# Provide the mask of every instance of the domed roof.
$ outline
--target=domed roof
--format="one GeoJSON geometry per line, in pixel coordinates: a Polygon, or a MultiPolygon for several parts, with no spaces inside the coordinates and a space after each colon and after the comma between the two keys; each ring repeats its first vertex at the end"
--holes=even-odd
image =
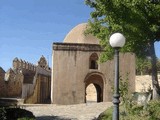
{"type": "Polygon", "coordinates": [[[83,23],[81,24],[80,24],[73,28],[66,36],[64,40],[64,43],[79,43],[94,44],[99,44],[99,42],[98,38],[97,38],[90,34],[85,35],[84,33],[87,28],[87,23],[83,23]]]}

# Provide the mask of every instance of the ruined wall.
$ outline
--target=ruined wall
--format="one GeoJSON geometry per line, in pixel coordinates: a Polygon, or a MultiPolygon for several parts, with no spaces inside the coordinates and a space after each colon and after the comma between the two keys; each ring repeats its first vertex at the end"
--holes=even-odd
{"type": "MultiPolygon", "coordinates": [[[[28,96],[26,96],[26,98],[24,102],[26,103],[30,103],[28,104],[33,103],[37,103],[38,99],[38,94],[39,90],[38,92],[39,80],[38,82],[39,77],[37,77],[36,80],[35,86],[33,86],[34,88],[34,92],[32,92],[32,94],[28,96]]],[[[26,86],[28,86],[27,83],[26,86]]]]}
{"type": "Polygon", "coordinates": [[[0,67],[0,97],[4,97],[6,92],[6,88],[4,79],[5,75],[5,71],[0,67]]]}
{"type": "Polygon", "coordinates": [[[50,99],[51,83],[51,76],[43,75],[39,74],[37,77],[36,83],[34,87],[34,91],[30,96],[29,95],[25,101],[25,103],[33,103],[31,104],[36,103],[50,103],[50,99]]]}
{"type": "Polygon", "coordinates": [[[5,77],[3,79],[5,88],[2,89],[5,90],[5,95],[4,93],[3,97],[21,97],[22,93],[22,89],[23,83],[25,79],[25,76],[32,71],[35,71],[36,66],[35,66],[32,64],[20,59],[16,58],[13,61],[13,69],[11,68],[5,73],[5,77]]]}
{"type": "MultiPolygon", "coordinates": [[[[31,81],[27,79],[26,81],[28,81],[28,82],[24,82],[22,89],[23,93],[22,91],[22,98],[26,99],[25,100],[25,103],[46,103],[46,102],[48,98],[50,102],[50,98],[51,84],[50,86],[51,80],[51,71],[49,67],[48,66],[46,59],[45,59],[43,55],[38,62],[38,64],[36,68],[37,69],[33,69],[31,70],[35,70],[34,78],[30,79],[33,81],[30,82],[31,81]]],[[[33,68],[32,66],[31,68],[33,68]]]]}
{"type": "Polygon", "coordinates": [[[16,74],[18,75],[14,75],[14,77],[10,77],[10,78],[6,83],[7,92],[5,93],[7,93],[6,96],[7,97],[21,97],[22,89],[23,79],[23,75],[21,74],[16,74]]]}
{"type": "MultiPolygon", "coordinates": [[[[40,101],[44,101],[43,99],[49,98],[47,97],[49,96],[39,97],[43,92],[47,92],[46,95],[50,95],[50,91],[48,91],[50,86],[46,86],[44,87],[44,91],[40,91],[42,93],[39,93],[39,89],[40,89],[41,90],[41,81],[46,81],[40,76],[47,76],[47,79],[50,83],[51,79],[51,71],[47,64],[47,63],[46,59],[42,56],[38,62],[38,65],[36,66],[31,63],[25,61],[17,58],[16,57],[13,61],[13,69],[11,68],[6,72],[0,69],[0,97],[16,97],[25,99],[25,101],[30,101],[27,103],[37,103],[39,102],[38,99],[42,100],[40,101]],[[38,86],[39,88],[38,90],[38,86]]],[[[49,84],[48,82],[47,84],[49,84]]]]}
{"type": "MultiPolygon", "coordinates": [[[[103,101],[111,101],[112,99],[112,90],[111,88],[113,84],[114,76],[114,62],[113,60],[103,63],[99,64],[98,69],[90,69],[89,67],[90,63],[90,56],[95,53],[99,56],[102,51],[101,47],[99,45],[85,44],[76,44],[57,43],[53,44],[53,58],[52,85],[52,103],[59,104],[71,104],[84,103],[86,95],[84,94],[86,93],[85,88],[85,81],[88,75],[92,75],[101,76],[103,80],[103,101]]],[[[129,53],[125,54],[121,54],[120,57],[120,68],[121,74],[122,76],[129,72],[129,84],[131,85],[130,90],[130,91],[134,91],[135,87],[134,79],[135,75],[135,56],[129,53]]],[[[92,78],[95,79],[97,78],[92,78]]]]}
{"type": "Polygon", "coordinates": [[[19,74],[16,75],[12,69],[9,69],[7,72],[2,74],[0,78],[0,97],[21,97],[21,92],[22,84],[23,76],[19,74]]]}
{"type": "Polygon", "coordinates": [[[50,98],[51,84],[51,77],[50,76],[42,75],[44,76],[40,75],[39,78],[40,80],[38,86],[39,84],[38,88],[37,92],[38,91],[37,99],[38,97],[37,102],[38,103],[50,103],[50,98]]]}

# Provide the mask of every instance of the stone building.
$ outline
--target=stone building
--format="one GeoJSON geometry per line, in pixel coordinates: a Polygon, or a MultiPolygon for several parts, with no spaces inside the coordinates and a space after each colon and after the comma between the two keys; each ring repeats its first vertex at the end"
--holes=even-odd
{"type": "MultiPolygon", "coordinates": [[[[97,93],[97,102],[101,102],[112,101],[112,89],[114,77],[114,61],[112,60],[103,63],[99,63],[97,62],[103,49],[102,48],[99,44],[99,40],[95,37],[91,35],[84,35],[84,31],[86,30],[87,25],[88,24],[84,23],[78,25],[71,30],[66,36],[63,43],[53,43],[53,49],[52,62],[53,60],[52,68],[52,72],[51,95],[51,102],[57,104],[74,104],[85,103],[86,101],[86,90],[88,85],[92,84],[94,85],[97,93]]],[[[120,74],[124,79],[128,73],[129,84],[129,91],[132,92],[135,90],[135,55],[130,53],[125,53],[127,54],[120,54],[120,74]]]]}
{"type": "Polygon", "coordinates": [[[24,102],[27,103],[46,103],[50,102],[51,81],[51,69],[50,69],[44,56],[42,56],[38,62],[38,65],[34,65],[23,60],[16,58],[13,61],[13,68],[10,68],[6,73],[1,67],[0,70],[0,98],[15,98],[24,99],[24,102]]]}

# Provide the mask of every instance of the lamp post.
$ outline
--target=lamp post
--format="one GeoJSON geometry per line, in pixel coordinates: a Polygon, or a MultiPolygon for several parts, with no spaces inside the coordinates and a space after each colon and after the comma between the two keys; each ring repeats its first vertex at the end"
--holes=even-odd
{"type": "Polygon", "coordinates": [[[114,88],[113,103],[114,106],[112,107],[114,107],[113,112],[113,119],[111,120],[119,120],[119,107],[120,99],[119,101],[120,96],[119,89],[119,49],[124,46],[125,42],[125,37],[120,33],[116,33],[112,34],[109,40],[111,46],[115,49],[115,53],[114,57],[115,61],[115,73],[114,88]]]}

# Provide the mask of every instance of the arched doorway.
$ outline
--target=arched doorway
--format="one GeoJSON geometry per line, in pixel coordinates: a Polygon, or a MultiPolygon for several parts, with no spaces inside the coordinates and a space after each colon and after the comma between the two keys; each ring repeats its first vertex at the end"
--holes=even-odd
{"type": "Polygon", "coordinates": [[[87,76],[84,82],[85,82],[85,102],[87,102],[87,87],[92,84],[94,85],[96,93],[96,102],[103,102],[103,90],[104,92],[103,88],[104,90],[104,85],[102,76],[101,75],[96,73],[94,73],[87,75],[87,76]]]}
{"type": "Polygon", "coordinates": [[[94,84],[93,85],[92,83],[88,85],[86,89],[86,103],[93,103],[97,102],[97,92],[95,87],[94,84]]]}

